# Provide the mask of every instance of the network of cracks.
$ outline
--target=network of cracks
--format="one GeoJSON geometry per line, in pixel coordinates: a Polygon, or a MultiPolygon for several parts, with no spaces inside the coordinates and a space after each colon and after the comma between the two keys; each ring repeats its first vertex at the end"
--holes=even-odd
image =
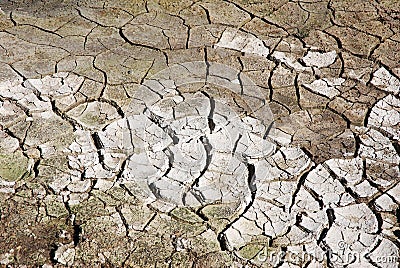
{"type": "Polygon", "coordinates": [[[10,1],[0,4],[0,263],[10,267],[377,267],[397,267],[399,254],[400,184],[400,63],[399,5],[390,1],[280,1],[260,3],[239,1],[105,1],[71,1],[35,2],[10,1]]]}

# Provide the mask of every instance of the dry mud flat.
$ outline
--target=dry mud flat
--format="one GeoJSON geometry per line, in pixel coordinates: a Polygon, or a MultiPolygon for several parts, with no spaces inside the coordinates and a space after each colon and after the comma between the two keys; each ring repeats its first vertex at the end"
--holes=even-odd
{"type": "Polygon", "coordinates": [[[12,267],[398,267],[400,240],[400,171],[400,3],[396,1],[244,1],[93,1],[35,1],[0,1],[0,266],[12,267]]]}

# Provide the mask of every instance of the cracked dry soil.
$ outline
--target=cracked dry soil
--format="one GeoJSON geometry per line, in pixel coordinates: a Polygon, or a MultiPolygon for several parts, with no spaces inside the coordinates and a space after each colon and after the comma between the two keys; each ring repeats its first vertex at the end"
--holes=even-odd
{"type": "Polygon", "coordinates": [[[400,2],[396,0],[282,0],[272,1],[216,0],[185,1],[171,0],[76,0],[44,1],[2,0],[0,6],[0,267],[288,267],[398,267],[400,242],[400,2]]]}

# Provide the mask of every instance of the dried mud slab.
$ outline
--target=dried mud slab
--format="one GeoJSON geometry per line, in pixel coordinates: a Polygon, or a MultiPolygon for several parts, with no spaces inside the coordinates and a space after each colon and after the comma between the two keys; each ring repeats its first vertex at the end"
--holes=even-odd
{"type": "Polygon", "coordinates": [[[395,1],[164,1],[26,1],[0,2],[0,265],[7,267],[382,267],[398,267],[400,235],[400,64],[400,5],[395,1]]]}

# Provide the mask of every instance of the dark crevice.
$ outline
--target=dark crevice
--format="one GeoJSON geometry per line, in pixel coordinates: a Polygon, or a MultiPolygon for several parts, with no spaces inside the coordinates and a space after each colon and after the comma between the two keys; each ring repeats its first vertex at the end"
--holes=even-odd
{"type": "Polygon", "coordinates": [[[100,98],[103,97],[104,93],[108,83],[108,77],[107,72],[103,70],[96,66],[96,57],[93,57],[92,65],[94,69],[95,69],[102,73],[104,81],[103,79],[103,86],[100,92],[100,98]]]}
{"type": "Polygon", "coordinates": [[[277,263],[272,267],[276,268],[281,267],[285,262],[287,251],[287,247],[284,246],[280,248],[280,253],[279,251],[278,257],[280,257],[277,261],[277,263]]]}
{"type": "Polygon", "coordinates": [[[145,114],[147,114],[147,118],[152,122],[162,129],[171,139],[172,140],[174,145],[178,144],[179,143],[179,139],[176,134],[175,132],[169,125],[165,125],[162,118],[158,116],[152,112],[147,108],[145,108],[144,113],[145,114]]]}
{"type": "Polygon", "coordinates": [[[209,81],[208,80],[208,78],[210,74],[209,70],[210,68],[210,64],[208,60],[208,56],[207,47],[204,47],[204,60],[206,64],[206,73],[205,82],[209,81]]]}
{"type": "Polygon", "coordinates": [[[361,144],[361,140],[359,136],[354,133],[353,132],[355,143],[355,148],[354,157],[356,158],[359,154],[359,152],[361,144]]]}
{"type": "Polygon", "coordinates": [[[248,186],[251,193],[251,199],[241,214],[231,222],[227,225],[226,224],[225,228],[218,234],[217,239],[219,243],[221,251],[228,251],[229,249],[229,243],[225,234],[226,231],[248,211],[252,206],[254,202],[256,195],[257,187],[256,189],[255,181],[256,177],[255,176],[255,166],[252,164],[247,163],[246,165],[248,170],[248,186]]]}
{"type": "Polygon", "coordinates": [[[182,198],[183,204],[187,205],[186,204],[186,200],[187,192],[191,192],[196,199],[201,203],[203,203],[205,199],[202,193],[193,189],[195,186],[199,186],[199,182],[201,177],[203,177],[206,171],[207,171],[212,160],[212,149],[213,149],[211,144],[206,136],[201,136],[200,140],[206,152],[206,162],[204,167],[201,171],[200,173],[189,186],[187,191],[183,194],[182,198]]]}
{"type": "Polygon", "coordinates": [[[156,217],[158,214],[155,212],[150,218],[144,226],[143,225],[142,231],[145,231],[147,228],[152,222],[156,217]]]}
{"type": "Polygon", "coordinates": [[[104,151],[104,146],[97,132],[96,132],[91,135],[94,144],[97,150],[97,153],[99,161],[103,168],[103,169],[108,170],[110,169],[105,165],[104,160],[103,149],[104,151]]]}
{"type": "Polygon", "coordinates": [[[397,80],[400,80],[400,76],[395,73],[390,66],[386,65],[384,62],[380,61],[379,60],[379,64],[387,70],[385,71],[388,71],[390,75],[394,76],[397,80]]]}
{"type": "Polygon", "coordinates": [[[300,177],[297,184],[296,189],[293,194],[292,196],[291,203],[289,207],[289,213],[293,212],[292,211],[292,208],[295,203],[295,200],[297,195],[300,190],[306,179],[309,174],[314,168],[312,168],[300,176],[300,177]]]}
{"type": "Polygon", "coordinates": [[[392,141],[392,145],[394,148],[397,154],[400,156],[400,145],[398,141],[392,141]]]}
{"type": "Polygon", "coordinates": [[[112,106],[115,108],[119,116],[124,117],[124,111],[122,109],[115,101],[108,99],[100,97],[98,101],[110,104],[112,106]]]}
{"type": "Polygon", "coordinates": [[[374,52],[380,47],[382,40],[380,40],[380,42],[376,44],[376,45],[372,47],[368,54],[367,59],[371,61],[374,61],[373,56],[374,52]]]}
{"type": "MultiPolygon", "coordinates": [[[[206,164],[204,168],[201,172],[198,178],[202,177],[206,171],[207,171],[212,159],[212,146],[207,137],[206,136],[202,136],[200,139],[200,140],[202,143],[206,152],[206,158],[207,156],[206,163],[206,164]]],[[[199,182],[195,183],[198,184],[198,183],[199,182]]]]}
{"type": "Polygon", "coordinates": [[[239,134],[237,139],[234,144],[232,151],[232,155],[234,155],[236,151],[238,144],[242,137],[242,134],[239,134]]]}
{"type": "MultiPolygon", "coordinates": [[[[125,169],[127,162],[129,159],[129,157],[127,158],[122,162],[121,167],[119,171],[116,175],[116,180],[119,181],[122,179],[123,173],[125,169]]],[[[125,187],[124,189],[126,190],[127,189],[125,185],[121,185],[121,187],[125,187]]]]}
{"type": "Polygon", "coordinates": [[[77,246],[79,243],[81,239],[82,229],[83,228],[79,225],[75,224],[73,226],[73,240],[74,246],[77,246]]]}
{"type": "Polygon", "coordinates": [[[156,198],[163,200],[163,197],[161,196],[159,188],[153,183],[151,183],[148,185],[150,190],[156,198]]]}
{"type": "Polygon", "coordinates": [[[190,26],[184,24],[187,28],[187,36],[185,44],[185,48],[188,49],[189,49],[189,43],[191,34],[191,30],[190,26]]]}
{"type": "Polygon", "coordinates": [[[19,147],[23,153],[25,157],[30,158],[26,154],[24,150],[25,138],[26,138],[26,134],[25,132],[25,137],[23,138],[18,137],[16,134],[9,129],[7,128],[3,128],[2,131],[3,131],[9,136],[13,138],[18,140],[19,146],[19,147]]]}
{"type": "Polygon", "coordinates": [[[209,99],[210,107],[210,111],[208,117],[208,124],[210,131],[210,133],[211,135],[214,130],[216,125],[215,124],[213,120],[214,113],[215,109],[215,102],[214,98],[210,96],[207,92],[203,91],[202,90],[202,94],[203,94],[209,99]]]}
{"type": "Polygon", "coordinates": [[[272,101],[273,99],[273,91],[272,78],[275,70],[278,68],[279,64],[276,64],[272,69],[270,72],[270,74],[268,78],[268,82],[269,94],[269,101],[272,101]]]}
{"type": "Polygon", "coordinates": [[[131,190],[124,184],[119,184],[119,186],[127,192],[129,196],[135,197],[135,196],[131,190]]]}
{"type": "Polygon", "coordinates": [[[55,254],[57,250],[58,246],[54,243],[53,242],[50,246],[50,250],[49,254],[50,260],[52,263],[52,264],[56,264],[58,263],[56,259],[55,258],[55,254]]]}
{"type": "Polygon", "coordinates": [[[334,109],[328,106],[327,105],[327,109],[333,113],[341,117],[346,123],[346,128],[349,129],[350,129],[351,123],[351,121],[347,118],[348,117],[343,114],[345,113],[340,113],[334,109]]]}
{"type": "MultiPolygon", "coordinates": [[[[198,189],[193,189],[193,186],[190,186],[189,192],[190,190],[190,192],[196,199],[200,204],[202,204],[204,203],[206,199],[203,194],[203,193],[197,190],[198,189]]],[[[186,201],[186,197],[188,192],[184,192],[182,196],[182,201],[184,205],[187,205],[186,201]]],[[[198,183],[198,180],[196,180],[194,184],[193,182],[193,185],[197,183],[198,183]]]]}
{"type": "Polygon", "coordinates": [[[251,203],[250,201],[249,206],[250,204],[249,209],[253,203],[254,202],[257,190],[257,188],[255,182],[255,166],[252,164],[247,163],[248,175],[248,188],[250,189],[251,195],[251,203]]]}
{"type": "Polygon", "coordinates": [[[379,247],[382,242],[382,239],[380,238],[378,238],[378,242],[371,248],[370,248],[368,253],[363,256],[369,261],[370,265],[371,264],[375,267],[381,267],[383,266],[379,265],[373,261],[370,255],[373,252],[379,247]]]}
{"type": "Polygon", "coordinates": [[[236,8],[249,15],[251,19],[255,18],[256,17],[255,15],[251,13],[247,10],[238,4],[233,1],[225,0],[223,0],[223,1],[231,4],[235,6],[236,8]]]}
{"type": "Polygon", "coordinates": [[[382,229],[383,223],[384,222],[381,214],[377,209],[375,205],[374,199],[367,204],[367,205],[374,215],[377,221],[377,231],[373,233],[377,234],[381,234],[382,233],[382,229]]]}
{"type": "Polygon", "coordinates": [[[332,263],[331,256],[333,251],[332,250],[324,240],[329,230],[332,226],[335,220],[334,210],[330,208],[326,210],[327,218],[328,216],[328,227],[323,229],[318,239],[317,240],[317,246],[318,244],[321,248],[321,249],[325,251],[325,253],[327,260],[327,266],[330,267],[334,267],[332,263]]]}
{"type": "Polygon", "coordinates": [[[121,27],[119,30],[119,34],[122,39],[127,43],[133,46],[136,46],[145,48],[153,50],[160,52],[161,52],[161,49],[147,45],[142,44],[138,43],[135,43],[128,39],[123,32],[123,30],[121,27]]]}
{"type": "Polygon", "coordinates": [[[294,85],[296,90],[296,94],[297,104],[298,105],[301,110],[302,108],[300,101],[301,99],[300,90],[299,84],[298,82],[299,74],[296,74],[294,81],[294,85]]]}
{"type": "Polygon", "coordinates": [[[129,239],[129,225],[126,220],[121,210],[121,207],[118,206],[115,208],[120,217],[123,224],[124,225],[126,234],[125,234],[129,239]]]}
{"type": "MultiPolygon", "coordinates": [[[[217,239],[219,243],[221,251],[229,251],[229,244],[226,236],[224,232],[229,228],[227,228],[226,227],[223,231],[218,234],[217,239]]],[[[228,227],[228,226],[230,227],[231,225],[226,226],[228,227]]]]}
{"type": "Polygon", "coordinates": [[[22,77],[24,83],[27,79],[27,77],[26,77],[20,72],[11,64],[7,65],[16,73],[17,73],[18,76],[22,77]]]}
{"type": "Polygon", "coordinates": [[[397,219],[397,222],[400,222],[400,208],[399,206],[396,210],[395,214],[397,219]]]}
{"type": "Polygon", "coordinates": [[[12,25],[17,26],[17,22],[13,19],[13,14],[11,11],[9,15],[10,21],[14,24],[12,25]]]}
{"type": "Polygon", "coordinates": [[[39,175],[39,167],[41,159],[39,158],[40,159],[36,159],[32,168],[32,169],[34,173],[35,178],[37,178],[39,175]]]}
{"type": "Polygon", "coordinates": [[[339,51],[337,54],[339,59],[340,59],[341,63],[339,77],[342,77],[342,79],[344,75],[345,65],[343,57],[342,52],[339,51]]]}
{"type": "Polygon", "coordinates": [[[327,209],[326,211],[328,219],[329,228],[331,228],[336,218],[334,212],[335,211],[331,208],[327,209]]]}
{"type": "Polygon", "coordinates": [[[66,113],[63,112],[59,110],[56,106],[55,100],[51,100],[50,103],[52,107],[52,111],[58,116],[69,123],[72,127],[75,132],[78,128],[78,127],[81,129],[85,129],[82,125],[75,120],[67,116],[66,113]]]}
{"type": "Polygon", "coordinates": [[[311,195],[318,204],[320,209],[322,210],[324,206],[324,204],[320,197],[319,196],[315,191],[308,187],[304,185],[303,184],[304,189],[311,195]]]}
{"type": "Polygon", "coordinates": [[[264,132],[263,139],[265,140],[268,136],[270,134],[271,130],[273,130],[275,123],[273,120],[268,126],[266,129],[265,134],[264,132]]]}
{"type": "Polygon", "coordinates": [[[313,154],[304,147],[299,148],[305,153],[307,157],[314,161],[313,158],[314,158],[313,154]]]}
{"type": "Polygon", "coordinates": [[[204,207],[201,207],[196,210],[193,210],[195,211],[193,212],[205,222],[208,222],[209,220],[209,219],[204,213],[202,210],[204,207]]]}
{"type": "Polygon", "coordinates": [[[208,9],[207,9],[201,5],[199,5],[204,11],[205,12],[208,23],[211,24],[210,14],[209,13],[208,9]]]}
{"type": "Polygon", "coordinates": [[[363,126],[366,127],[368,126],[368,121],[371,113],[374,106],[374,105],[372,106],[367,108],[367,111],[364,118],[363,122],[363,126]]]}
{"type": "Polygon", "coordinates": [[[341,38],[339,38],[336,36],[330,33],[325,30],[322,31],[322,32],[333,38],[337,43],[339,49],[343,49],[343,45],[340,39],[341,38]]]}
{"type": "MultiPolygon", "coordinates": [[[[244,95],[244,89],[243,82],[241,76],[242,73],[244,69],[244,65],[240,57],[237,57],[239,63],[241,67],[237,75],[237,79],[238,79],[241,90],[241,95],[244,95]]],[[[244,57],[244,54],[243,55],[244,57]]]]}
{"type": "Polygon", "coordinates": [[[173,166],[174,160],[174,155],[170,149],[169,148],[165,148],[163,151],[167,157],[168,159],[168,167],[164,174],[163,173],[163,177],[166,177],[169,173],[171,170],[173,166]]]}

